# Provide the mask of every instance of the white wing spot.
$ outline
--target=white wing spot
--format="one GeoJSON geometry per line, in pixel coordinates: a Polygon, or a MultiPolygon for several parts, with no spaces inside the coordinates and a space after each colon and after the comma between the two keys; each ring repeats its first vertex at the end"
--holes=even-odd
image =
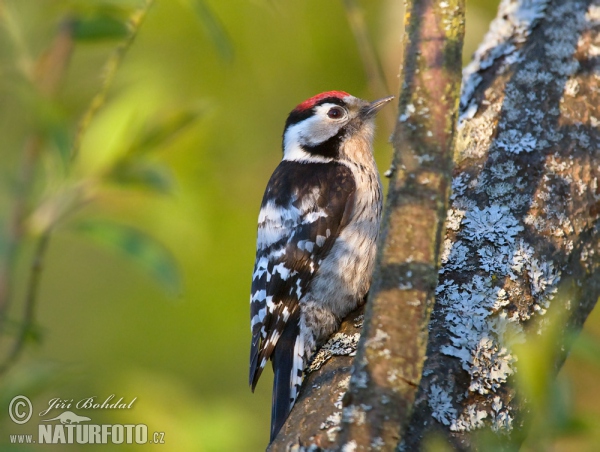
{"type": "Polygon", "coordinates": [[[321,210],[318,211],[312,212],[311,212],[305,215],[302,222],[304,224],[315,222],[318,219],[322,217],[326,217],[327,213],[321,210]]]}
{"type": "Polygon", "coordinates": [[[285,263],[281,263],[273,267],[273,273],[279,273],[281,279],[285,281],[290,277],[288,276],[295,274],[295,272],[291,272],[284,264],[285,263]]]}
{"type": "Polygon", "coordinates": [[[251,321],[251,332],[256,324],[261,324],[263,323],[266,316],[267,308],[263,308],[259,310],[258,314],[253,317],[251,321]]]}
{"type": "Polygon", "coordinates": [[[257,246],[257,250],[262,250],[284,238],[290,229],[299,222],[301,211],[291,203],[284,207],[276,206],[273,201],[269,201],[260,211],[258,221],[259,226],[258,231],[257,246]]]}
{"type": "Polygon", "coordinates": [[[297,287],[296,292],[296,293],[298,300],[300,300],[302,296],[302,292],[301,283],[302,282],[299,278],[296,282],[297,287]]]}
{"type": "Polygon", "coordinates": [[[298,247],[300,250],[307,251],[311,254],[314,248],[314,243],[308,240],[302,240],[298,242],[298,247]]]}
{"type": "Polygon", "coordinates": [[[252,295],[251,299],[251,303],[254,302],[262,302],[266,300],[266,290],[259,290],[252,295]]]}

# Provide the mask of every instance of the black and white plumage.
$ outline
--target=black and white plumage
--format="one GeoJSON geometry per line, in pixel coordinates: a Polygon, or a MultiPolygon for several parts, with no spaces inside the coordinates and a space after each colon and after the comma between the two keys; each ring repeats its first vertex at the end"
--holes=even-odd
{"type": "Polygon", "coordinates": [[[374,260],[382,206],[381,183],[372,153],[375,114],[391,97],[370,103],[339,91],[331,91],[315,96],[297,106],[288,116],[283,137],[283,159],[272,175],[264,194],[258,221],[257,255],[252,278],[251,300],[251,327],[252,335],[249,380],[253,390],[268,360],[272,359],[274,375],[271,441],[275,438],[296,400],[306,366],[314,353],[339,327],[341,320],[361,303],[369,288],[374,260]]]}

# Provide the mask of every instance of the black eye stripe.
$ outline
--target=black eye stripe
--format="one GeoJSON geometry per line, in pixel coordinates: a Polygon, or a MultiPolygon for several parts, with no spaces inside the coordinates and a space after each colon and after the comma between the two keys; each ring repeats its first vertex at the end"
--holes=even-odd
{"type": "Polygon", "coordinates": [[[341,107],[345,107],[344,101],[338,98],[334,97],[329,97],[323,99],[318,102],[310,109],[298,111],[297,110],[293,110],[288,117],[285,125],[285,129],[306,119],[314,115],[316,108],[324,104],[335,104],[341,107]]]}

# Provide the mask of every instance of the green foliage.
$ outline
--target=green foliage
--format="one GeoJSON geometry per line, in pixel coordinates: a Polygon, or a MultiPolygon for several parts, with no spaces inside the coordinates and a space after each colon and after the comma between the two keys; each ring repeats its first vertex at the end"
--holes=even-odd
{"type": "Polygon", "coordinates": [[[172,192],[174,184],[170,171],[163,165],[158,164],[149,160],[147,155],[167,145],[181,132],[195,123],[203,113],[197,109],[180,109],[151,122],[145,126],[143,131],[136,136],[131,144],[127,148],[112,164],[107,170],[105,178],[109,182],[127,188],[135,188],[148,190],[163,194],[167,194],[172,192]]]}
{"type": "Polygon", "coordinates": [[[573,345],[571,351],[571,356],[581,360],[583,360],[599,368],[600,370],[600,342],[597,337],[596,337],[584,330],[573,341],[573,345]]]}
{"type": "Polygon", "coordinates": [[[124,225],[103,221],[83,221],[76,225],[76,231],[96,243],[106,248],[120,252],[141,268],[149,273],[169,293],[174,296],[181,294],[181,282],[177,265],[173,256],[166,248],[151,237],[138,230],[124,225]]]}
{"type": "Polygon", "coordinates": [[[73,21],[73,35],[76,40],[81,41],[96,41],[108,39],[122,39],[128,36],[129,31],[127,25],[122,19],[103,14],[90,17],[85,17],[79,18],[73,21]]]}
{"type": "Polygon", "coordinates": [[[234,47],[225,29],[205,0],[182,0],[182,2],[192,8],[201,25],[218,51],[221,58],[227,62],[231,62],[234,55],[234,47]]]}
{"type": "Polygon", "coordinates": [[[166,194],[172,191],[173,183],[171,175],[165,167],[147,162],[132,161],[131,159],[123,159],[112,167],[107,177],[109,181],[121,186],[131,188],[140,188],[166,194]]]}
{"type": "MultiPolygon", "coordinates": [[[[36,408],[45,406],[51,397],[78,398],[115,394],[139,398],[133,411],[103,414],[103,423],[144,423],[166,434],[166,445],[155,450],[202,451],[263,450],[268,438],[270,392],[268,371],[254,395],[246,387],[248,340],[248,294],[253,261],[258,208],[266,181],[281,156],[281,134],[286,114],[300,101],[320,91],[339,88],[368,99],[382,94],[369,92],[360,56],[341,1],[306,0],[301,2],[188,0],[155,0],[141,23],[138,14],[145,0],[0,0],[0,129],[2,140],[0,207],[2,264],[10,258],[11,301],[0,347],[5,352],[21,329],[24,299],[40,234],[50,230],[53,238],[43,260],[34,330],[44,332],[40,346],[30,347],[0,383],[0,432],[20,432],[7,418],[6,401],[21,393],[30,396],[36,408]],[[61,61],[56,37],[72,24],[71,52],[61,61]],[[17,199],[24,197],[21,228],[15,236],[10,227],[17,199]],[[31,154],[34,164],[28,167],[25,150],[33,137],[38,143],[31,154]],[[165,293],[181,295],[181,303],[165,303],[165,293]],[[49,84],[50,74],[57,74],[58,82],[49,84]]],[[[393,95],[398,93],[399,37],[403,19],[399,3],[393,0],[360,1],[368,29],[393,95]]],[[[377,133],[376,156],[382,173],[389,166],[391,151],[386,142],[392,130],[382,122],[377,133]]],[[[487,25],[475,13],[490,2],[474,2],[467,30],[482,30],[470,43],[478,42],[487,25]]],[[[574,345],[576,359],[597,353],[597,341],[590,339],[586,345],[574,345]]],[[[600,406],[600,391],[585,395],[600,406]]],[[[593,425],[594,414],[583,414],[585,426],[593,425]]],[[[140,450],[122,445],[101,450],[140,450]]],[[[87,450],[85,446],[71,445],[69,451],[87,450]]],[[[431,450],[445,450],[434,442],[431,450]]],[[[569,375],[578,378],[580,368],[569,375]]]]}
{"type": "Polygon", "coordinates": [[[135,157],[152,151],[166,144],[176,136],[180,132],[194,123],[202,115],[202,111],[197,109],[181,109],[164,116],[159,120],[154,121],[146,127],[146,129],[129,148],[127,153],[129,157],[135,157]]]}

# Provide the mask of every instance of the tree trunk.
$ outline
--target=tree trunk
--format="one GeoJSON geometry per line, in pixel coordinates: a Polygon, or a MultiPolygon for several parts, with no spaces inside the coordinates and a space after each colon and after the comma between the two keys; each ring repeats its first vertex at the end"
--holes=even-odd
{"type": "MultiPolygon", "coordinates": [[[[407,407],[384,395],[372,393],[378,400],[361,399],[359,409],[346,393],[351,370],[351,357],[334,357],[307,378],[302,394],[271,450],[284,450],[293,445],[310,450],[311,446],[337,450],[418,450],[432,434],[460,450],[478,449],[480,432],[489,431],[506,447],[517,446],[526,436],[532,399],[523,378],[532,362],[532,349],[543,340],[552,348],[545,375],[552,380],[567,355],[569,332],[580,330],[600,294],[600,189],[597,184],[600,169],[600,4],[589,1],[504,0],[489,32],[463,76],[460,118],[451,198],[436,299],[430,322],[425,365],[421,377],[411,382],[419,386],[412,406],[407,407]],[[396,437],[378,440],[370,431],[380,431],[382,427],[365,421],[377,418],[371,412],[388,404],[403,412],[395,418],[396,437]],[[338,442],[358,423],[371,442],[338,442]],[[410,416],[404,429],[402,417],[410,416]]],[[[342,353],[351,353],[357,338],[353,320],[345,323],[346,332],[333,339],[342,353]]],[[[394,332],[380,329],[380,312],[366,318],[366,330],[393,336],[394,332]]],[[[415,321],[399,307],[394,328],[412,330],[415,321]]],[[[412,284],[411,276],[398,269],[396,274],[398,285],[412,284]]],[[[411,350],[422,338],[416,335],[399,346],[411,350]]],[[[385,368],[389,379],[398,363],[391,358],[385,368]]],[[[401,238],[402,229],[390,228],[401,238]]]]}

